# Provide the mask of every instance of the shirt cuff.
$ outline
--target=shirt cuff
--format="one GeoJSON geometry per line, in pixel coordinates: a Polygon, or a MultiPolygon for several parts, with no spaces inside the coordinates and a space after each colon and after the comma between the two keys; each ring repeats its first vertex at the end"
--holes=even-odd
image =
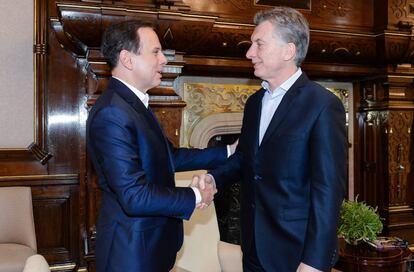
{"type": "Polygon", "coordinates": [[[200,204],[202,199],[201,194],[198,188],[194,187],[189,187],[192,189],[193,189],[195,195],[196,203],[195,203],[196,205],[200,204]]]}
{"type": "Polygon", "coordinates": [[[231,155],[231,150],[230,145],[225,146],[227,147],[227,158],[231,156],[232,154],[231,155]]]}
{"type": "Polygon", "coordinates": [[[214,186],[215,188],[216,186],[216,184],[214,176],[209,173],[205,174],[209,176],[210,176],[213,182],[214,186]]]}

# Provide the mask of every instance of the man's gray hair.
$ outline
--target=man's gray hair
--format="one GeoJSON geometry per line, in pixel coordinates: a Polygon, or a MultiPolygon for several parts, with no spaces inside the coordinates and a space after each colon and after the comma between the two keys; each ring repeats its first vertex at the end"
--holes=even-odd
{"type": "Polygon", "coordinates": [[[296,48],[296,56],[294,60],[297,66],[300,66],[304,59],[305,59],[309,44],[309,25],[307,21],[303,15],[298,11],[292,8],[286,7],[276,7],[272,9],[260,11],[255,15],[254,19],[254,23],[257,25],[266,21],[268,21],[273,24],[274,30],[274,34],[287,43],[291,43],[295,44],[296,48]]]}

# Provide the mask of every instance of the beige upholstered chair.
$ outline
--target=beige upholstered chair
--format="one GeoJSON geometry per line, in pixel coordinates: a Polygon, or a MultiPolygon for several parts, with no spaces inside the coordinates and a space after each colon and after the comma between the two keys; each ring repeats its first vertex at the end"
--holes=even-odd
{"type": "Polygon", "coordinates": [[[0,190],[0,272],[19,272],[23,271],[26,261],[30,256],[35,255],[37,250],[33,214],[31,191],[30,187],[1,187],[0,190]]]}
{"type": "Polygon", "coordinates": [[[50,272],[50,270],[47,262],[43,256],[38,254],[30,256],[26,261],[23,271],[24,272],[50,272]]]}
{"type": "MultiPolygon", "coordinates": [[[[176,265],[172,272],[242,272],[242,253],[239,245],[230,244],[220,240],[217,218],[214,205],[213,204],[203,210],[196,210],[189,221],[184,221],[184,244],[177,256],[176,265]]],[[[177,186],[188,186],[191,180],[188,175],[177,173],[176,178],[177,186]]],[[[191,173],[192,176],[195,172],[191,173]]]]}

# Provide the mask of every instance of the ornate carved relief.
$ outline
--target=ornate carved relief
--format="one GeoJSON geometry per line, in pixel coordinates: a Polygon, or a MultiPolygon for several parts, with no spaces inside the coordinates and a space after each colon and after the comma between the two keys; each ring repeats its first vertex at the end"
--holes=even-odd
{"type": "Polygon", "coordinates": [[[396,19],[400,19],[402,17],[406,17],[407,15],[407,13],[405,9],[407,2],[406,0],[393,0],[390,7],[391,10],[396,19]]]}
{"type": "Polygon", "coordinates": [[[386,39],[385,44],[386,48],[385,49],[387,61],[389,61],[393,63],[397,63],[406,62],[405,58],[404,56],[408,54],[409,55],[405,57],[410,57],[409,53],[413,52],[409,48],[409,42],[406,40],[394,40],[386,39]]]}
{"type": "Polygon", "coordinates": [[[344,57],[340,61],[349,62],[368,60],[372,60],[375,59],[376,53],[376,47],[375,42],[365,40],[347,39],[349,38],[339,39],[338,38],[332,39],[325,37],[313,37],[310,42],[308,58],[323,59],[329,58],[333,58],[344,57]]]}
{"type": "Polygon", "coordinates": [[[227,113],[238,113],[242,112],[247,98],[253,93],[260,88],[259,86],[228,84],[193,83],[184,83],[184,101],[188,104],[184,111],[184,143],[187,143],[194,128],[202,119],[214,114],[227,113]]]}
{"type": "Polygon", "coordinates": [[[322,0],[320,1],[314,1],[314,4],[312,13],[319,17],[325,17],[329,15],[337,16],[342,17],[346,16],[348,12],[352,11],[351,6],[346,2],[350,2],[349,1],[339,0],[322,0]]]}
{"type": "Polygon", "coordinates": [[[407,204],[407,199],[406,195],[407,189],[407,179],[411,169],[409,152],[411,144],[411,128],[413,120],[413,112],[402,112],[390,111],[389,116],[388,127],[385,132],[388,134],[388,168],[390,189],[389,191],[390,205],[402,205],[407,204]]]}
{"type": "Polygon", "coordinates": [[[330,91],[336,95],[341,101],[345,109],[346,117],[346,123],[348,127],[349,121],[349,90],[340,88],[326,88],[330,91]]]}
{"type": "Polygon", "coordinates": [[[368,111],[364,120],[369,126],[375,125],[376,126],[384,126],[388,121],[389,112],[387,111],[368,111]]]}
{"type": "Polygon", "coordinates": [[[176,103],[168,107],[168,104],[161,105],[161,107],[153,104],[158,102],[150,103],[151,107],[152,108],[164,131],[168,138],[176,147],[180,146],[179,139],[179,135],[181,123],[182,113],[182,109],[185,105],[185,102],[181,101],[177,101],[176,103]]]}

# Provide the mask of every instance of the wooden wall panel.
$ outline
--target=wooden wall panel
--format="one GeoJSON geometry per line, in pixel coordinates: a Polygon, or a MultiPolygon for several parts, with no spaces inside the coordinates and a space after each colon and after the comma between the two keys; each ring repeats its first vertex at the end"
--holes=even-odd
{"type": "Polygon", "coordinates": [[[71,207],[71,201],[69,192],[65,192],[62,185],[58,192],[52,192],[49,188],[45,187],[39,190],[34,187],[33,194],[33,201],[36,231],[38,238],[39,253],[43,255],[51,262],[62,262],[71,259],[71,239],[76,237],[70,237],[70,223],[71,218],[70,213],[71,207]],[[42,191],[48,192],[48,196],[42,196],[42,191]]]}

